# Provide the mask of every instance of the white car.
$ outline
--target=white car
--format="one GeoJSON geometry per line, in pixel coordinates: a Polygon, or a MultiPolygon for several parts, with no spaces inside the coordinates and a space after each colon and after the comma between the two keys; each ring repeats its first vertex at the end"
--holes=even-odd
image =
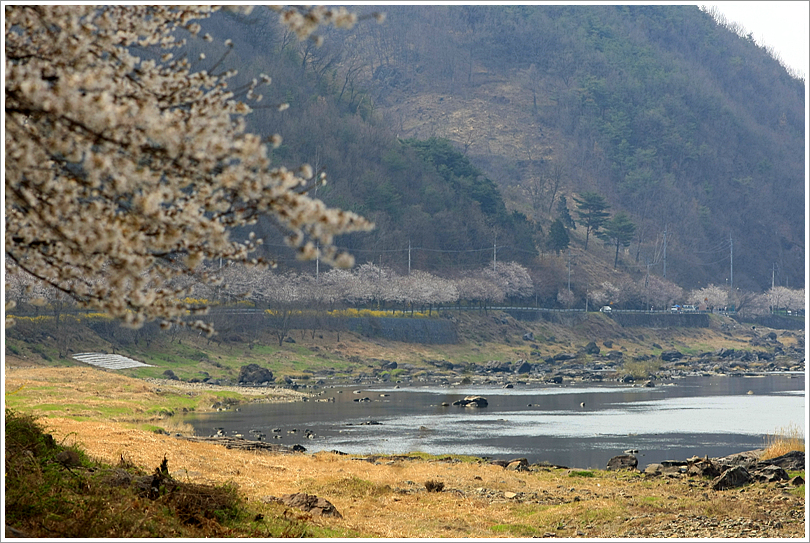
{"type": "Polygon", "coordinates": [[[606,313],[610,313],[612,310],[613,309],[609,306],[603,306],[600,310],[600,312],[606,313]]]}

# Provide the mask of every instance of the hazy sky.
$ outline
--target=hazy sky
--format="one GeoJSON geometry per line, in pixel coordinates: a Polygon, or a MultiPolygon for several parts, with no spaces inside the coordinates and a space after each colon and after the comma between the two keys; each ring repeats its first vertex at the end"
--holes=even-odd
{"type": "Polygon", "coordinates": [[[784,63],[802,73],[806,79],[808,72],[810,48],[810,2],[804,0],[800,1],[733,1],[698,3],[698,5],[716,6],[726,17],[730,21],[738,23],[751,33],[758,44],[769,46],[778,52],[784,63]]]}

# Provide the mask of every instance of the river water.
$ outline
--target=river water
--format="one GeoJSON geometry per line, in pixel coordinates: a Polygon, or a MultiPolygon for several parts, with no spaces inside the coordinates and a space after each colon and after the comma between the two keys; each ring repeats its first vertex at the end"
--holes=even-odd
{"type": "Polygon", "coordinates": [[[542,462],[580,468],[604,468],[610,458],[627,450],[638,450],[639,468],[665,460],[684,460],[694,455],[716,457],[763,447],[765,436],[792,425],[806,433],[805,375],[801,373],[781,373],[742,377],[707,376],[676,379],[651,388],[614,383],[557,385],[517,384],[511,390],[495,386],[443,386],[423,384],[333,387],[325,389],[319,399],[334,398],[334,402],[307,401],[283,404],[257,404],[241,406],[241,410],[190,414],[186,419],[199,435],[211,435],[220,427],[226,435],[240,434],[254,440],[253,430],[267,434],[264,440],[289,446],[301,443],[308,451],[335,450],[353,454],[401,454],[418,451],[434,454],[461,454],[502,459],[525,457],[531,463],[542,462]],[[489,401],[486,409],[442,405],[470,395],[482,395],[489,401]],[[307,429],[315,435],[311,439],[304,436],[307,429]]]}

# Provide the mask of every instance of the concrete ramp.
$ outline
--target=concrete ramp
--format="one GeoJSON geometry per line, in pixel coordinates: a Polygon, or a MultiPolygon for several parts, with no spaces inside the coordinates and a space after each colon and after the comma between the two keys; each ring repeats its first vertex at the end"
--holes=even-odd
{"type": "Polygon", "coordinates": [[[85,363],[91,365],[107,369],[117,370],[140,367],[154,367],[150,365],[131,359],[127,357],[115,354],[93,353],[80,353],[73,356],[73,358],[85,363]]]}

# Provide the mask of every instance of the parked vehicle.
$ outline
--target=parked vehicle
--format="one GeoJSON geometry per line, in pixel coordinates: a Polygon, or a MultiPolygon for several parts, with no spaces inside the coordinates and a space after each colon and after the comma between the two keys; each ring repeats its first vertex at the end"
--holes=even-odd
{"type": "Polygon", "coordinates": [[[676,304],[677,305],[672,306],[671,308],[671,312],[680,312],[681,310],[681,306],[676,304]]]}
{"type": "Polygon", "coordinates": [[[612,310],[613,309],[609,306],[603,306],[600,310],[600,312],[606,313],[610,313],[612,310]]]}
{"type": "Polygon", "coordinates": [[[697,311],[697,307],[693,305],[684,305],[682,309],[684,311],[694,312],[697,311]]]}

